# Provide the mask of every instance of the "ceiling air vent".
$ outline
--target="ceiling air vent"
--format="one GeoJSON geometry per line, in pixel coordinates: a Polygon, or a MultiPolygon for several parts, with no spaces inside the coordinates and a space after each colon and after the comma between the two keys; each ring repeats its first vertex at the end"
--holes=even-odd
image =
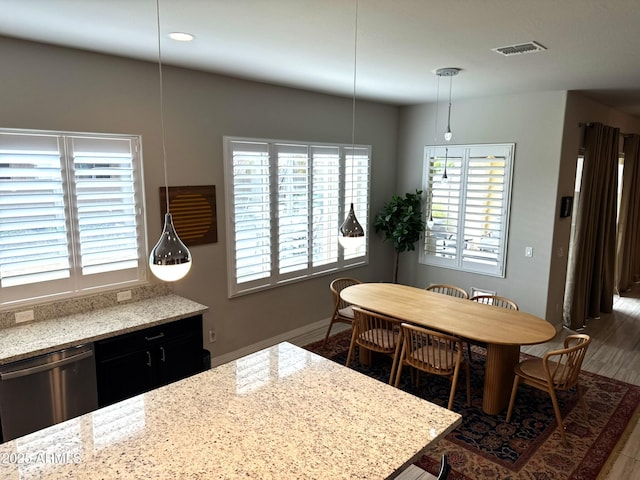
{"type": "Polygon", "coordinates": [[[548,50],[544,46],[534,41],[525,43],[495,48],[491,49],[491,50],[496,52],[505,56],[510,56],[543,51],[548,50]]]}

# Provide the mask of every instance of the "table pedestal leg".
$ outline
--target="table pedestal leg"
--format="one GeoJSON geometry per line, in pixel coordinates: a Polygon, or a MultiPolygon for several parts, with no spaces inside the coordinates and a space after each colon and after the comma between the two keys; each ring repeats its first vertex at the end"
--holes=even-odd
{"type": "Polygon", "coordinates": [[[507,406],[509,401],[513,383],[514,375],[513,371],[514,367],[519,361],[520,345],[502,345],[488,344],[485,371],[485,380],[483,396],[483,404],[482,408],[485,413],[495,415],[503,411],[507,406]]]}
{"type": "Polygon", "coordinates": [[[371,351],[368,349],[363,347],[359,347],[359,360],[361,365],[365,366],[369,366],[371,363],[371,351]]]}

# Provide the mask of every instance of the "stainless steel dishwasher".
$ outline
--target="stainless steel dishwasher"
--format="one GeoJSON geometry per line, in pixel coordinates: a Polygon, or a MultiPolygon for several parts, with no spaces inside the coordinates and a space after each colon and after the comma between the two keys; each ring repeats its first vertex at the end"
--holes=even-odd
{"type": "Polygon", "coordinates": [[[94,410],[98,408],[96,374],[93,344],[86,344],[11,363],[0,367],[0,421],[2,429],[2,440],[7,441],[94,410]]]}

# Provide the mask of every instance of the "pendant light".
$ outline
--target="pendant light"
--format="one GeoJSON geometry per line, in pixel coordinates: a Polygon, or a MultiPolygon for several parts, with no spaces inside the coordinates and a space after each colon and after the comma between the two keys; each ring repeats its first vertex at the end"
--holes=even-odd
{"type": "Polygon", "coordinates": [[[432,229],[435,223],[433,217],[433,193],[431,190],[430,194],[429,205],[429,218],[427,222],[426,223],[427,228],[430,230],[432,229]]]}
{"type": "Polygon", "coordinates": [[[462,69],[454,67],[450,67],[448,68],[443,68],[436,70],[436,74],[440,77],[444,76],[449,77],[449,94],[448,113],[447,128],[444,134],[445,141],[451,141],[453,135],[451,131],[450,121],[451,119],[451,110],[452,102],[451,104],[452,92],[452,77],[457,75],[462,69]]]}
{"type": "Polygon", "coordinates": [[[443,175],[441,181],[444,184],[448,183],[447,167],[448,159],[448,148],[445,148],[445,152],[444,169],[443,175]]]}
{"type": "Polygon", "coordinates": [[[163,230],[159,240],[151,251],[149,258],[149,265],[152,272],[158,279],[165,281],[176,281],[184,277],[190,270],[192,263],[191,255],[188,249],[180,239],[174,227],[172,216],[169,209],[169,194],[167,170],[167,158],[165,142],[164,106],[163,95],[163,85],[160,24],[159,0],[156,1],[158,44],[158,53],[160,100],[161,128],[166,205],[166,211],[163,230]]]}
{"type": "MultiPolygon", "coordinates": [[[[356,249],[365,244],[365,232],[355,216],[353,199],[350,204],[350,208],[346,219],[340,227],[338,236],[339,242],[344,249],[356,249]]],[[[352,158],[351,181],[352,186],[351,191],[352,200],[354,195],[354,185],[355,167],[354,163],[355,155],[355,133],[356,101],[357,43],[358,7],[358,0],[355,0],[355,7],[354,49],[353,95],[352,100],[352,147],[351,154],[352,158]]],[[[346,163],[346,154],[345,156],[345,165],[346,163]]]]}

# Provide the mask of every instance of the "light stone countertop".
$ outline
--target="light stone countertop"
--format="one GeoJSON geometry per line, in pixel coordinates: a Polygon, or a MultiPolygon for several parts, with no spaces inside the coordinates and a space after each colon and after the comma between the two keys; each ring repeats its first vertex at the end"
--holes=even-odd
{"type": "Polygon", "coordinates": [[[174,294],[169,294],[95,310],[16,326],[0,330],[0,365],[70,347],[169,322],[205,312],[208,307],[174,294]]]}
{"type": "Polygon", "coordinates": [[[460,415],[288,343],[282,343],[186,379],[0,445],[0,477],[4,479],[84,479],[200,479],[313,480],[356,479],[371,480],[392,478],[418,458],[429,443],[439,440],[461,423],[460,415]]]}

